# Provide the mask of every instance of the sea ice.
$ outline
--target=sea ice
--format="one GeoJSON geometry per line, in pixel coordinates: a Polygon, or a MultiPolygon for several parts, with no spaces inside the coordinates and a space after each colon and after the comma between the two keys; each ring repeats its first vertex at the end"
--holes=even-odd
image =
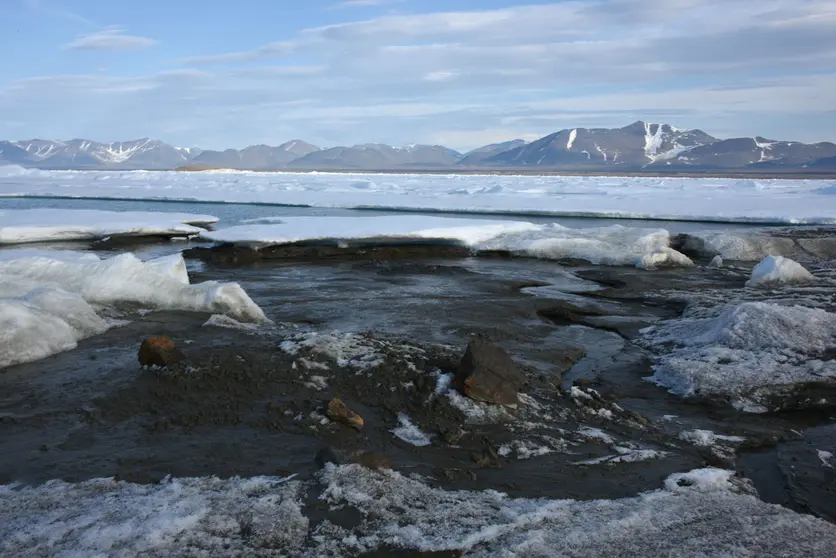
{"type": "Polygon", "coordinates": [[[17,258],[0,257],[0,367],[39,359],[61,351],[74,348],[79,340],[102,333],[115,323],[99,317],[98,311],[102,306],[115,307],[127,303],[160,310],[180,310],[223,314],[240,321],[253,322],[267,321],[265,315],[238,284],[212,282],[190,285],[182,257],[178,255],[143,262],[130,253],[103,260],[78,253],[55,257],[48,251],[41,255],[36,251],[28,250],[16,252],[17,258]]]}
{"type": "Polygon", "coordinates": [[[47,171],[0,167],[0,196],[53,196],[102,198],[192,200],[237,203],[252,203],[347,208],[369,208],[432,212],[438,211],[618,218],[632,218],[778,224],[836,224],[836,207],[832,202],[832,188],[818,180],[647,177],[531,176],[391,174],[211,172],[189,173],[133,171],[47,171]]]}
{"type": "Polygon", "coordinates": [[[755,287],[759,286],[766,287],[782,284],[801,283],[807,283],[815,281],[815,277],[801,265],[797,262],[793,260],[779,256],[768,256],[752,270],[751,278],[746,283],[746,287],[755,287]]]}
{"type": "Polygon", "coordinates": [[[131,236],[195,236],[204,229],[194,225],[207,225],[217,222],[218,218],[212,216],[177,213],[132,211],[122,212],[96,210],[39,208],[37,209],[8,209],[0,210],[0,244],[16,244],[49,241],[84,240],[99,239],[114,235],[131,236]]]}
{"type": "Polygon", "coordinates": [[[760,302],[744,302],[726,307],[718,316],[697,318],[687,317],[671,320],[645,330],[639,342],[656,354],[654,372],[649,380],[687,398],[695,396],[728,400],[740,408],[759,409],[773,397],[804,383],[825,381],[836,377],[836,361],[820,359],[827,349],[832,348],[836,334],[836,315],[819,309],[760,302]]]}

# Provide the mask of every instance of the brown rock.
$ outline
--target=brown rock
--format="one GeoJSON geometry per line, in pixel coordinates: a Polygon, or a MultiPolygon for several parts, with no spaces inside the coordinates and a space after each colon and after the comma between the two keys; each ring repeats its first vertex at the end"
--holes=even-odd
{"type": "Polygon", "coordinates": [[[469,343],[454,380],[454,385],[460,393],[477,401],[499,404],[514,404],[518,402],[518,393],[520,388],[526,384],[527,380],[526,376],[518,370],[517,366],[503,349],[482,339],[474,339],[469,343]]]}
{"type": "Polygon", "coordinates": [[[138,355],[139,361],[141,366],[159,366],[164,367],[181,361],[185,359],[185,355],[176,346],[172,340],[166,337],[152,337],[144,340],[140,347],[138,355]]]}
{"type": "Polygon", "coordinates": [[[361,430],[364,424],[363,418],[361,416],[350,409],[343,403],[341,399],[335,397],[328,403],[327,412],[328,417],[337,422],[340,422],[357,430],[361,430]]]}

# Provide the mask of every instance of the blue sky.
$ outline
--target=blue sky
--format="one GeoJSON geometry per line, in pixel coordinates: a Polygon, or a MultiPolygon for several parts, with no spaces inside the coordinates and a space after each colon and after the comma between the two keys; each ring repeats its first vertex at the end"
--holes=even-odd
{"type": "Polygon", "coordinates": [[[127,2],[96,0],[2,0],[0,79],[0,139],[66,139],[82,137],[106,142],[152,136],[178,145],[211,148],[240,147],[257,143],[278,144],[297,137],[325,147],[368,142],[444,144],[461,150],[515,138],[532,139],[564,128],[622,126],[639,119],[701,129],[720,137],[761,135],[803,141],[836,140],[836,0],[569,0],[565,1],[455,0],[239,0],[235,2],[178,0],[127,2]]]}

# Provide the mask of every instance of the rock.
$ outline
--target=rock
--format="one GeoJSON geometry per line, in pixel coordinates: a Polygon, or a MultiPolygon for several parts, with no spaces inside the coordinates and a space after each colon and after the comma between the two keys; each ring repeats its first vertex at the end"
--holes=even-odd
{"type": "Polygon", "coordinates": [[[335,397],[328,403],[327,412],[328,417],[337,422],[340,422],[357,430],[361,430],[364,424],[363,418],[358,414],[353,411],[346,406],[341,399],[335,397]]]}
{"type": "Polygon", "coordinates": [[[344,462],[331,447],[324,447],[318,451],[315,457],[315,461],[319,468],[324,468],[328,462],[336,465],[340,465],[344,462]]]}
{"type": "Polygon", "coordinates": [[[356,463],[371,470],[388,469],[393,469],[393,464],[392,460],[382,455],[372,452],[365,452],[356,457],[356,463]]]}
{"type": "Polygon", "coordinates": [[[176,346],[172,340],[166,337],[152,337],[144,340],[139,348],[138,358],[141,366],[157,366],[164,367],[181,361],[185,359],[185,355],[176,346]]]}
{"type": "Polygon", "coordinates": [[[526,376],[518,370],[517,366],[504,350],[499,347],[481,339],[474,339],[469,344],[454,379],[454,385],[460,393],[477,401],[499,404],[514,404],[518,402],[518,393],[520,388],[526,384],[527,380],[526,376]]]}

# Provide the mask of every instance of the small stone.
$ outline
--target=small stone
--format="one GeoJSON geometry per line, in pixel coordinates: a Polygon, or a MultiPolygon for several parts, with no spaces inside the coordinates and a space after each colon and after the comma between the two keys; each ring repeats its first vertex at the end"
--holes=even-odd
{"type": "Polygon", "coordinates": [[[328,417],[337,422],[340,422],[359,431],[363,428],[364,422],[363,418],[360,415],[349,409],[341,399],[335,397],[328,403],[327,412],[328,417]]]}
{"type": "Polygon", "coordinates": [[[176,346],[172,340],[166,337],[152,337],[144,340],[140,347],[138,355],[139,361],[141,366],[157,366],[164,367],[181,361],[185,359],[185,355],[176,346]]]}
{"type": "Polygon", "coordinates": [[[454,385],[459,392],[472,399],[486,403],[503,404],[518,404],[518,392],[527,382],[526,376],[519,371],[515,363],[503,349],[482,339],[474,339],[469,343],[454,380],[454,385]]]}

